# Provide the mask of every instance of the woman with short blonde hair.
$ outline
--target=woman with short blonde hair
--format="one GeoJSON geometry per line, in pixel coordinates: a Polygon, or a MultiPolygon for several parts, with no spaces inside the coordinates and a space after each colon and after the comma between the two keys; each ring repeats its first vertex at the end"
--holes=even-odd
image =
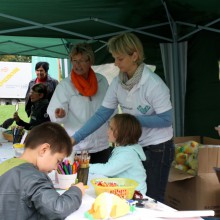
{"type": "Polygon", "coordinates": [[[115,61],[115,65],[120,69],[119,75],[114,78],[109,88],[102,105],[88,122],[77,132],[72,136],[75,142],[79,142],[88,135],[93,132],[103,123],[109,119],[114,111],[119,105],[123,113],[128,113],[133,115],[140,121],[142,128],[142,134],[139,140],[139,144],[142,146],[147,159],[144,164],[147,174],[147,194],[148,196],[161,202],[164,202],[164,196],[170,168],[172,162],[174,157],[174,150],[172,120],[172,107],[170,99],[170,92],[168,88],[161,78],[157,74],[153,73],[143,61],[144,57],[143,47],[141,42],[135,34],[131,33],[123,33],[119,35],[112,37],[108,42],[109,51],[112,55],[115,61]]]}
{"type": "Polygon", "coordinates": [[[139,66],[144,60],[144,51],[143,46],[139,38],[137,38],[137,36],[132,33],[127,33],[126,35],[124,34],[113,37],[108,41],[108,49],[111,54],[126,54],[130,56],[135,52],[138,54],[137,60],[136,61],[139,66]]]}

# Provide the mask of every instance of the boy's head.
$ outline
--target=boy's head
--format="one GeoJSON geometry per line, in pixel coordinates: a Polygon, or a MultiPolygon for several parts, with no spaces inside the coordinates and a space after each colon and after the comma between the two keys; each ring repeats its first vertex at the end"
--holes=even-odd
{"type": "Polygon", "coordinates": [[[47,95],[47,89],[46,85],[45,85],[42,83],[38,83],[36,84],[32,87],[29,95],[30,95],[31,102],[35,102],[46,97],[47,95]]]}
{"type": "Polygon", "coordinates": [[[117,114],[112,117],[110,121],[109,126],[108,133],[109,141],[117,144],[118,145],[123,146],[130,145],[138,143],[138,141],[142,133],[142,129],[140,124],[137,118],[130,114],[125,113],[121,114],[117,114]]]}
{"type": "Polygon", "coordinates": [[[37,166],[39,170],[45,172],[49,172],[57,168],[57,166],[63,159],[71,154],[72,150],[72,145],[70,137],[62,126],[56,123],[50,122],[46,122],[33,128],[27,136],[25,140],[25,149],[26,149],[24,153],[25,157],[23,158],[28,158],[27,152],[35,152],[32,155],[32,159],[30,162],[37,166]]]}

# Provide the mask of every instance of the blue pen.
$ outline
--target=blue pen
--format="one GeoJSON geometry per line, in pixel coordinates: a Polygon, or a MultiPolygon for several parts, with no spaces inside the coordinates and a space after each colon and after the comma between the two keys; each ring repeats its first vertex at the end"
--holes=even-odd
{"type": "Polygon", "coordinates": [[[72,174],[72,165],[71,167],[70,162],[68,165],[69,173],[72,174]]]}
{"type": "Polygon", "coordinates": [[[71,174],[70,166],[69,162],[67,162],[65,163],[69,174],[71,174]]]}

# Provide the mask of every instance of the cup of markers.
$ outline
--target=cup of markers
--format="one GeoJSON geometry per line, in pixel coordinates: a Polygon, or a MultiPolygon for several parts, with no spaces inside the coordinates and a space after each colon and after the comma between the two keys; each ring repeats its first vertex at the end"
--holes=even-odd
{"type": "Polygon", "coordinates": [[[78,167],[77,162],[74,162],[72,165],[68,160],[64,160],[63,162],[58,165],[57,172],[57,178],[60,190],[61,189],[68,189],[71,185],[76,183],[77,175],[77,171],[78,167]]]}

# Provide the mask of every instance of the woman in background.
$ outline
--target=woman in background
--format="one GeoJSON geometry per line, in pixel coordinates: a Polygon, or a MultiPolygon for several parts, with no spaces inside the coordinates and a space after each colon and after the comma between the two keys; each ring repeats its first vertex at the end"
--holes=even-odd
{"type": "Polygon", "coordinates": [[[31,100],[29,95],[32,87],[36,84],[39,83],[43,83],[47,88],[47,98],[49,102],[51,98],[56,87],[58,83],[59,82],[55,79],[49,76],[48,72],[49,68],[49,63],[45,62],[37,62],[35,66],[35,71],[37,78],[30,81],[28,87],[25,98],[25,110],[29,118],[31,111],[31,100]]]}

